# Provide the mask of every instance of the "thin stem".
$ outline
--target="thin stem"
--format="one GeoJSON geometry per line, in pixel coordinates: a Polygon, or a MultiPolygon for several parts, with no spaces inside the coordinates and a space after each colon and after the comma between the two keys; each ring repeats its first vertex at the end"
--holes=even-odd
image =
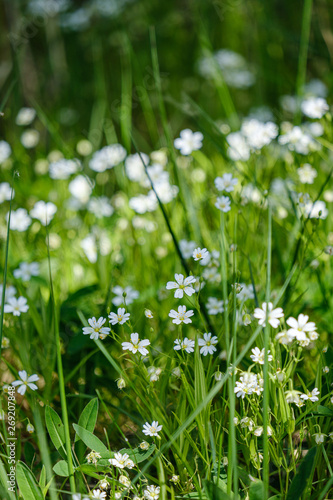
{"type": "MultiPolygon", "coordinates": [[[[300,43],[300,47],[298,63],[298,68],[296,84],[296,92],[298,97],[301,97],[304,91],[304,87],[306,78],[307,61],[309,41],[311,25],[312,0],[304,0],[301,34],[300,43]]],[[[295,117],[295,122],[299,124],[301,117],[301,112],[299,105],[298,103],[298,108],[295,117]]]]}

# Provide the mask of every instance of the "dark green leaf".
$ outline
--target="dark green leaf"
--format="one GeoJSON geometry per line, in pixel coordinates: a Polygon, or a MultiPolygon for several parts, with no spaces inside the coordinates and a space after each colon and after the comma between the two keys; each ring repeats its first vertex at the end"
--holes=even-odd
{"type": "Polygon", "coordinates": [[[73,424],[74,429],[81,440],[85,443],[88,448],[101,454],[102,458],[111,458],[112,455],[103,443],[93,434],[79,425],[73,424]]]}
{"type": "Polygon", "coordinates": [[[204,480],[203,484],[206,495],[208,500],[231,500],[230,496],[219,488],[217,485],[210,481],[206,480],[204,480]]]}
{"type": "MultiPolygon", "coordinates": [[[[78,425],[79,425],[83,428],[91,432],[93,432],[96,424],[98,411],[98,398],[95,398],[89,402],[83,410],[79,418],[78,425]]],[[[78,435],[76,434],[75,438],[75,442],[79,440],[80,439],[78,435]]]]}
{"type": "Polygon", "coordinates": [[[252,500],[262,500],[264,497],[264,485],[262,481],[258,480],[259,481],[252,482],[249,489],[249,499],[252,500]]]}
{"type": "Polygon", "coordinates": [[[63,458],[67,456],[65,448],[65,434],[64,425],[61,419],[57,413],[50,407],[46,405],[45,413],[45,417],[47,429],[49,433],[51,439],[55,447],[63,458]]]}
{"type": "Polygon", "coordinates": [[[286,500],[299,500],[307,485],[307,481],[311,473],[317,450],[317,447],[311,448],[303,459],[299,467],[298,471],[293,480],[290,487],[287,495],[286,500]]]}
{"type": "Polygon", "coordinates": [[[62,460],[55,464],[54,468],[53,466],[53,471],[59,476],[65,477],[69,477],[69,472],[68,465],[67,461],[63,460],[62,460]]]}

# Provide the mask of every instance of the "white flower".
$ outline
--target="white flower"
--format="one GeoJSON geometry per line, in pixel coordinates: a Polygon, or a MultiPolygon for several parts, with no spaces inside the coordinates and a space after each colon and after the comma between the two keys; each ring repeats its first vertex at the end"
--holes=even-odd
{"type": "Polygon", "coordinates": [[[258,395],[263,391],[263,380],[257,375],[250,372],[245,372],[240,376],[240,380],[236,382],[236,388],[235,386],[234,391],[237,397],[241,397],[244,399],[245,396],[255,393],[258,395]]]}
{"type": "Polygon", "coordinates": [[[254,289],[252,284],[247,285],[243,283],[240,283],[241,290],[238,293],[236,290],[237,298],[241,301],[245,301],[249,299],[253,299],[254,297],[254,289]]]}
{"type": "Polygon", "coordinates": [[[222,197],[218,197],[216,201],[215,206],[217,208],[221,211],[225,213],[231,210],[231,202],[229,197],[225,196],[220,196],[222,197]]]}
{"type": "Polygon", "coordinates": [[[160,487],[152,485],[148,485],[146,489],[144,491],[144,497],[148,500],[158,500],[160,491],[160,487]]]}
{"type": "Polygon", "coordinates": [[[113,214],[114,210],[112,206],[111,206],[107,197],[106,196],[103,196],[99,197],[94,197],[89,200],[87,208],[89,212],[93,213],[97,218],[109,217],[113,214]]]}
{"type": "Polygon", "coordinates": [[[115,325],[119,323],[121,325],[125,323],[129,320],[130,316],[130,313],[126,313],[126,312],[125,308],[118,308],[117,313],[110,312],[109,316],[108,316],[112,325],[115,325]]]}
{"type": "MultiPolygon", "coordinates": [[[[250,357],[253,361],[254,363],[258,363],[262,365],[264,365],[265,350],[264,347],[261,351],[258,347],[256,347],[252,349],[252,353],[253,353],[250,357]]],[[[269,354],[270,352],[269,350],[268,352],[268,361],[272,361],[273,357],[273,356],[269,354]]]]}
{"type": "Polygon", "coordinates": [[[184,350],[185,352],[190,353],[194,352],[195,342],[196,341],[191,340],[186,337],[182,340],[178,339],[174,341],[175,347],[174,345],[174,350],[184,350]]]}
{"type": "Polygon", "coordinates": [[[87,455],[87,462],[90,463],[97,464],[98,460],[101,459],[101,455],[100,453],[93,450],[87,455]]]}
{"type": "Polygon", "coordinates": [[[318,444],[318,445],[323,443],[325,439],[326,436],[327,438],[327,435],[322,433],[315,433],[314,432],[313,437],[315,437],[316,444],[318,444]]]}
{"type": "Polygon", "coordinates": [[[139,297],[139,292],[133,289],[132,287],[128,286],[123,289],[123,288],[118,285],[114,287],[113,286],[112,292],[116,295],[112,300],[113,304],[117,306],[118,306],[124,303],[127,305],[131,304],[133,301],[139,297]]]}
{"type": "Polygon", "coordinates": [[[304,114],[310,118],[315,119],[319,119],[323,117],[329,109],[329,106],[324,98],[316,97],[311,97],[301,102],[301,109],[304,114]]]}
{"type": "Polygon", "coordinates": [[[310,202],[305,205],[304,210],[306,217],[311,218],[315,218],[326,219],[328,212],[325,202],[318,200],[314,202],[314,203],[310,202]]]}
{"type": "Polygon", "coordinates": [[[11,385],[15,387],[19,387],[17,391],[19,394],[24,395],[28,387],[32,390],[34,391],[38,389],[37,385],[33,383],[39,380],[39,375],[35,374],[28,376],[26,371],[24,370],[23,370],[18,372],[18,374],[21,380],[14,381],[11,385]]]}
{"type": "Polygon", "coordinates": [[[139,444],[139,448],[142,450],[147,450],[149,447],[149,443],[147,441],[143,441],[139,444]]]}
{"type": "Polygon", "coordinates": [[[328,366],[326,366],[322,368],[323,373],[325,374],[329,373],[330,369],[328,366]]]}
{"type": "Polygon", "coordinates": [[[294,339],[294,337],[289,334],[289,330],[283,330],[276,335],[275,338],[280,344],[287,345],[291,343],[294,339]]]}
{"type": "Polygon", "coordinates": [[[193,252],[192,257],[193,255],[194,260],[196,261],[209,258],[209,254],[210,255],[206,248],[200,249],[202,248],[196,248],[193,252]]]}
{"type": "Polygon", "coordinates": [[[108,497],[107,496],[106,492],[103,492],[99,489],[95,489],[97,490],[93,490],[92,495],[92,499],[95,500],[104,500],[108,497]]]}
{"type": "Polygon", "coordinates": [[[151,310],[147,309],[145,309],[144,313],[147,318],[151,319],[153,318],[153,314],[151,310]]]}
{"type": "Polygon", "coordinates": [[[134,197],[129,200],[129,207],[135,211],[136,213],[143,214],[147,212],[151,212],[155,211],[158,206],[158,202],[155,194],[153,191],[149,191],[148,195],[139,194],[138,196],[134,197]]]}
{"type": "Polygon", "coordinates": [[[9,144],[5,141],[0,141],[0,165],[6,161],[9,157],[11,153],[11,148],[9,144]]]}
{"type": "Polygon", "coordinates": [[[28,423],[26,429],[28,433],[32,434],[35,430],[34,426],[30,423],[28,423]]]}
{"type": "Polygon", "coordinates": [[[16,279],[21,279],[24,281],[29,281],[32,275],[33,276],[38,276],[39,274],[39,264],[35,262],[30,263],[24,262],[20,263],[20,264],[18,269],[14,270],[13,274],[16,279]]]}
{"type": "Polygon", "coordinates": [[[81,167],[81,163],[76,159],[70,159],[60,158],[59,160],[51,162],[49,166],[49,176],[53,179],[60,180],[64,180],[69,178],[73,174],[77,172],[81,167]]]}
{"type": "Polygon", "coordinates": [[[135,466],[134,462],[130,459],[128,454],[124,453],[124,454],[119,453],[115,453],[113,458],[109,459],[110,464],[118,468],[122,469],[126,467],[126,468],[131,469],[135,466]]]}
{"type": "MultiPolygon", "coordinates": [[[[22,232],[27,230],[30,225],[32,220],[29,216],[27,210],[22,208],[20,208],[15,211],[11,211],[10,224],[10,229],[12,230],[16,230],[22,232]]],[[[8,219],[9,214],[8,212],[6,218],[8,222],[8,219]]]]}
{"type": "Polygon", "coordinates": [[[33,208],[30,212],[30,217],[38,219],[41,223],[41,224],[45,226],[49,224],[49,223],[53,218],[56,212],[57,212],[57,208],[55,204],[51,202],[37,201],[39,202],[36,202],[33,208]]]}
{"type": "Polygon", "coordinates": [[[21,126],[25,126],[30,124],[34,119],[36,115],[36,113],[35,109],[26,107],[22,107],[19,111],[16,117],[15,122],[17,125],[21,126]]]}
{"type": "MultiPolygon", "coordinates": [[[[12,189],[9,183],[5,182],[1,183],[0,184],[0,204],[4,202],[5,201],[9,201],[11,198],[12,189]]],[[[13,192],[13,199],[14,197],[14,190],[13,192]]]]}
{"type": "Polygon", "coordinates": [[[298,152],[297,153],[305,155],[309,153],[311,149],[315,149],[316,145],[313,140],[311,136],[302,130],[299,126],[293,127],[284,134],[279,136],[278,141],[281,145],[287,145],[289,150],[298,152]]]}
{"type": "Polygon", "coordinates": [[[313,402],[319,401],[318,395],[320,395],[320,390],[319,392],[318,388],[314,388],[312,391],[307,394],[303,394],[299,397],[304,401],[309,400],[313,402]]]}
{"type": "Polygon", "coordinates": [[[196,282],[196,280],[194,276],[190,276],[185,278],[185,280],[183,274],[177,274],[176,272],[175,277],[176,282],[171,281],[167,283],[166,288],[168,290],[172,289],[176,289],[174,296],[176,298],[183,298],[184,293],[184,291],[186,295],[190,296],[195,293],[195,289],[191,286],[196,282]]]}
{"type": "Polygon", "coordinates": [[[317,177],[318,173],[310,164],[306,163],[301,167],[297,169],[297,170],[300,180],[301,183],[306,184],[313,184],[314,180],[317,177]]]}
{"type": "Polygon", "coordinates": [[[83,334],[86,335],[90,335],[90,339],[96,340],[100,338],[103,339],[107,335],[108,335],[111,331],[109,327],[103,327],[104,323],[106,322],[106,318],[100,317],[97,321],[95,317],[93,317],[88,319],[89,327],[84,327],[83,330],[83,334]]]}
{"type": "Polygon", "coordinates": [[[159,437],[158,433],[161,431],[163,426],[162,425],[158,425],[158,421],[153,421],[150,425],[147,421],[143,426],[143,433],[148,436],[152,436],[155,437],[155,436],[159,437]]]}
{"type": "Polygon", "coordinates": [[[184,239],[183,239],[179,241],[179,247],[183,257],[186,259],[191,258],[196,247],[196,243],[193,241],[188,241],[184,239]]]}
{"type": "Polygon", "coordinates": [[[204,337],[198,339],[198,344],[201,348],[200,349],[200,354],[207,356],[207,354],[212,354],[217,350],[215,346],[218,342],[218,340],[216,336],[212,337],[212,333],[204,333],[204,337]]]}
{"type": "Polygon", "coordinates": [[[306,334],[311,332],[315,332],[316,326],[314,322],[308,322],[309,316],[300,314],[297,319],[291,317],[286,320],[286,323],[291,327],[288,331],[288,335],[295,338],[299,341],[306,341],[308,338],[306,334]]]}
{"type": "Polygon", "coordinates": [[[148,367],[148,371],[147,369],[150,378],[150,382],[154,382],[159,380],[159,377],[162,372],[162,369],[154,366],[152,366],[148,367]]]}
{"type": "MultiPolygon", "coordinates": [[[[273,309],[273,305],[270,301],[268,304],[268,323],[274,328],[278,328],[280,322],[279,318],[282,318],[284,315],[282,308],[279,308],[273,309]]],[[[263,326],[267,326],[266,325],[267,304],[264,302],[262,305],[262,309],[258,308],[257,307],[254,311],[254,317],[258,319],[259,319],[259,325],[263,326]]]]}
{"type": "Polygon", "coordinates": [[[175,148],[179,150],[182,155],[190,155],[193,151],[201,149],[202,145],[203,138],[203,134],[200,132],[193,132],[189,129],[185,129],[180,132],[180,138],[174,139],[174,144],[175,148]]]}
{"type": "Polygon", "coordinates": [[[8,298],[6,303],[4,306],[4,312],[7,313],[11,313],[15,316],[19,316],[22,314],[20,313],[25,313],[28,311],[29,307],[27,304],[27,299],[21,296],[17,298],[13,297],[8,298]]]}
{"type": "Polygon", "coordinates": [[[285,392],[286,402],[290,404],[291,403],[299,404],[300,400],[300,396],[301,392],[296,390],[290,390],[285,392]]]}
{"type": "Polygon", "coordinates": [[[39,132],[36,130],[32,129],[28,129],[22,134],[20,139],[23,146],[28,149],[34,148],[38,144],[40,136],[39,132]]]}
{"type": "Polygon", "coordinates": [[[248,144],[252,149],[256,150],[260,150],[265,146],[271,143],[272,140],[277,137],[278,133],[278,126],[272,122],[268,122],[264,123],[257,119],[253,118],[244,120],[241,128],[241,132],[245,138],[248,144]]]}
{"type": "Polygon", "coordinates": [[[224,310],[224,302],[223,300],[219,300],[214,297],[209,297],[206,305],[208,312],[209,315],[216,315],[223,312],[224,310]]]}
{"type": "Polygon", "coordinates": [[[150,345],[150,341],[148,339],[140,340],[139,339],[139,334],[137,333],[132,333],[131,336],[131,342],[123,342],[122,345],[122,349],[125,350],[130,350],[134,355],[137,351],[138,352],[143,356],[147,355],[149,351],[145,348],[146,346],[150,345]]]}
{"type": "Polygon", "coordinates": [[[217,177],[214,181],[216,187],[218,191],[222,191],[231,192],[234,190],[234,186],[238,183],[238,179],[231,176],[233,175],[229,173],[225,173],[222,177],[217,177]]]}
{"type": "Polygon", "coordinates": [[[97,172],[103,172],[108,169],[110,169],[122,162],[126,157],[126,151],[124,147],[119,144],[115,144],[104,147],[100,150],[94,153],[89,163],[89,167],[93,170],[97,172]]]}
{"type": "MultiPolygon", "coordinates": [[[[16,288],[12,286],[6,286],[5,295],[5,299],[7,300],[15,296],[17,292],[16,288]]],[[[0,303],[2,302],[3,288],[3,284],[0,284],[0,303]]]]}
{"type": "Polygon", "coordinates": [[[127,176],[131,181],[135,182],[139,182],[146,181],[147,177],[145,172],[144,163],[147,167],[149,164],[149,156],[141,152],[140,155],[138,153],[130,155],[126,158],[125,165],[125,171],[127,176]]]}
{"type": "Polygon", "coordinates": [[[73,197],[81,203],[86,204],[89,200],[90,196],[92,192],[92,181],[87,177],[83,175],[78,175],[69,183],[68,188],[73,197]]]}
{"type": "Polygon", "coordinates": [[[116,379],[117,386],[119,390],[120,390],[126,387],[126,381],[122,378],[118,378],[120,379],[116,379]]]}
{"type": "Polygon", "coordinates": [[[192,322],[193,321],[189,318],[194,315],[194,311],[192,310],[186,311],[186,306],[184,306],[180,305],[178,308],[178,312],[174,310],[170,310],[169,316],[170,318],[174,318],[172,322],[178,325],[182,323],[187,324],[192,322]]]}

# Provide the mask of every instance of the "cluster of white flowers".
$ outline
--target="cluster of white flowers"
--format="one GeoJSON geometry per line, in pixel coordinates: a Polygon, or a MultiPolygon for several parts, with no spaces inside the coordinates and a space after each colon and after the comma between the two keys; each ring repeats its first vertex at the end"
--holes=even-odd
{"type": "Polygon", "coordinates": [[[291,344],[295,339],[300,346],[304,347],[308,346],[311,342],[316,341],[319,335],[316,330],[316,326],[314,322],[309,322],[309,316],[303,314],[299,314],[298,318],[289,317],[286,321],[286,324],[290,327],[288,330],[284,330],[280,332],[276,335],[276,339],[282,344],[286,345],[291,344]]]}
{"type": "Polygon", "coordinates": [[[278,128],[276,124],[272,122],[262,122],[257,119],[252,118],[244,120],[240,130],[241,131],[230,133],[227,137],[227,141],[229,145],[228,155],[231,160],[238,161],[246,161],[250,158],[251,152],[257,151],[270,144],[278,135],[278,128]]]}
{"type": "Polygon", "coordinates": [[[260,395],[263,390],[263,380],[259,374],[255,374],[251,372],[243,372],[238,381],[236,381],[236,386],[233,391],[235,392],[237,397],[242,397],[242,399],[249,395],[255,394],[260,395]]]}
{"type": "Polygon", "coordinates": [[[100,150],[94,153],[89,163],[90,169],[96,172],[103,172],[116,166],[120,163],[125,160],[127,154],[125,148],[119,144],[112,144],[114,145],[105,146],[100,150]]]}
{"type": "Polygon", "coordinates": [[[243,57],[239,54],[229,49],[222,49],[209,56],[211,57],[205,56],[199,62],[199,71],[205,78],[215,78],[218,72],[222,72],[223,77],[226,83],[231,87],[239,89],[245,89],[252,86],[256,80],[253,72],[243,57]]]}

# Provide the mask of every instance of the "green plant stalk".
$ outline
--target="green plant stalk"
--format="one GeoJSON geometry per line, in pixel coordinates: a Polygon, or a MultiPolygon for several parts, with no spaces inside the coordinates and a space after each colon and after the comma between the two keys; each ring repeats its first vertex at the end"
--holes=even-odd
{"type": "Polygon", "coordinates": [[[59,328],[59,324],[57,319],[57,315],[55,301],[52,277],[50,255],[49,236],[49,232],[47,227],[47,245],[48,257],[49,271],[50,287],[53,310],[53,318],[55,335],[57,363],[59,382],[59,388],[62,413],[62,418],[64,425],[65,437],[65,441],[68,464],[70,486],[72,494],[76,492],[73,463],[72,459],[70,435],[66,397],[63,369],[61,352],[59,328]]]}
{"type": "Polygon", "coordinates": [[[15,172],[13,174],[11,194],[9,211],[7,227],[6,245],[5,250],[5,262],[4,267],[3,288],[1,304],[1,309],[0,332],[0,358],[1,360],[2,341],[3,333],[4,313],[5,293],[7,276],[8,260],[9,243],[10,225],[11,212],[12,208],[12,203],[14,191],[13,186],[14,182],[15,172]]]}
{"type": "MultiPolygon", "coordinates": [[[[231,380],[232,389],[229,395],[230,401],[230,422],[229,426],[230,430],[231,448],[231,459],[233,470],[233,481],[234,499],[237,500],[238,496],[238,480],[237,457],[237,445],[234,421],[235,414],[236,400],[234,389],[236,381],[236,370],[235,372],[237,353],[237,322],[236,309],[237,303],[235,282],[236,284],[237,266],[237,214],[236,212],[234,223],[234,241],[235,249],[233,253],[233,280],[234,284],[233,295],[233,317],[232,340],[232,349],[233,347],[232,358],[233,370],[231,380]]],[[[241,304],[240,313],[242,309],[242,305],[241,304]]]]}
{"type": "MultiPolygon", "coordinates": [[[[298,97],[301,97],[304,91],[304,86],[306,78],[307,59],[311,24],[312,0],[304,0],[302,20],[301,36],[300,41],[300,47],[298,63],[298,69],[296,83],[296,93],[298,97]]],[[[299,105],[295,117],[295,122],[299,123],[301,119],[301,111],[299,105]]]]}
{"type": "Polygon", "coordinates": [[[271,277],[271,264],[272,242],[272,216],[271,207],[269,204],[268,209],[268,231],[267,254],[267,267],[266,290],[266,325],[264,331],[264,346],[265,350],[263,374],[264,378],[263,407],[263,472],[264,494],[264,500],[267,500],[269,495],[269,445],[267,432],[269,420],[269,385],[268,362],[268,355],[270,336],[270,327],[268,321],[268,303],[270,299],[271,277]]]}

